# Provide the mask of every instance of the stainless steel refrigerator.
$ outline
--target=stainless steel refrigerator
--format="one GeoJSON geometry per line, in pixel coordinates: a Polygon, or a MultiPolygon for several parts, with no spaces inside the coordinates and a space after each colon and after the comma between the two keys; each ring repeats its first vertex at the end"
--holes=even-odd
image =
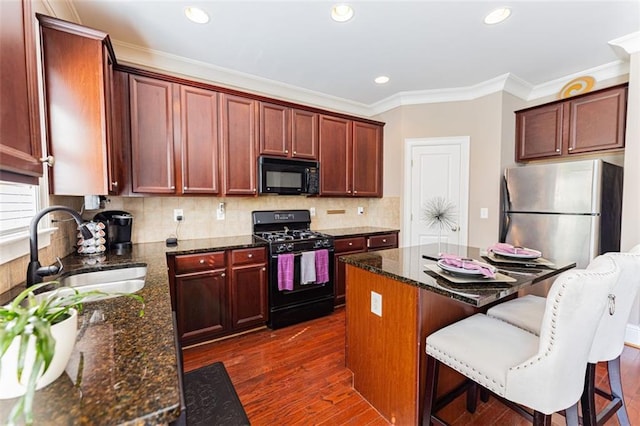
{"type": "Polygon", "coordinates": [[[575,261],[579,268],[586,267],[591,259],[604,252],[619,251],[620,240],[623,174],[621,167],[598,160],[588,160],[527,166],[505,169],[502,196],[502,211],[500,241],[540,250],[546,258],[575,261]]]}

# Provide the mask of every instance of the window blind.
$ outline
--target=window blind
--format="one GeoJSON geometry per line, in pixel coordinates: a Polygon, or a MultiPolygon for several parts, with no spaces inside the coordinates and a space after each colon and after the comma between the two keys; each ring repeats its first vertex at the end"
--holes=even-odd
{"type": "Polygon", "coordinates": [[[0,236],[4,236],[26,230],[28,230],[31,220],[37,212],[38,196],[37,198],[38,187],[35,185],[24,184],[0,181],[0,236]]]}

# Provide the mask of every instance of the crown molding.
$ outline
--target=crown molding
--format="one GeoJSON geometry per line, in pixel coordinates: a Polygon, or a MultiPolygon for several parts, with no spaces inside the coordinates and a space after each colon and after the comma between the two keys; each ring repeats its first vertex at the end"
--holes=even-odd
{"type": "Polygon", "coordinates": [[[609,41],[609,43],[619,55],[624,55],[622,59],[628,59],[628,55],[640,52],[640,31],[632,33],[613,40],[609,41]],[[621,48],[626,54],[620,51],[621,48]]]}
{"type": "Polygon", "coordinates": [[[57,18],[77,23],[82,24],[80,17],[76,9],[71,0],[40,0],[40,2],[49,15],[57,18]]]}

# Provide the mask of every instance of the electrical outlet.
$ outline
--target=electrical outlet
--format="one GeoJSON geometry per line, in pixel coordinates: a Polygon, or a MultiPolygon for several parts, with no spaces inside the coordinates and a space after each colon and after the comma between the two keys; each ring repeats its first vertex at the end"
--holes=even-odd
{"type": "Polygon", "coordinates": [[[174,209],[174,215],[173,213],[174,220],[175,222],[179,222],[184,220],[184,216],[183,209],[174,209]]]}
{"type": "Polygon", "coordinates": [[[364,207],[357,207],[357,214],[360,215],[364,215],[364,207]]]}
{"type": "Polygon", "coordinates": [[[217,212],[216,210],[217,216],[217,220],[224,220],[225,218],[225,204],[224,202],[220,202],[218,205],[217,212]]]}
{"type": "Polygon", "coordinates": [[[316,216],[316,211],[315,207],[311,207],[309,208],[310,216],[312,217],[316,216]]]}
{"type": "Polygon", "coordinates": [[[371,291],[371,312],[380,317],[382,317],[382,295],[373,291],[371,291]]]}
{"type": "Polygon", "coordinates": [[[488,208],[481,208],[480,211],[480,218],[483,219],[487,219],[488,217],[488,208]]]}

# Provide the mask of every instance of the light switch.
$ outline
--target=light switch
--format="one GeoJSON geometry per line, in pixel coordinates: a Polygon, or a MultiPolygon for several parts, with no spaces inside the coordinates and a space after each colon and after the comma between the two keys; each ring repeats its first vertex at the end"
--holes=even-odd
{"type": "Polygon", "coordinates": [[[488,217],[488,208],[481,208],[480,211],[480,218],[483,219],[487,219],[488,217]]]}

